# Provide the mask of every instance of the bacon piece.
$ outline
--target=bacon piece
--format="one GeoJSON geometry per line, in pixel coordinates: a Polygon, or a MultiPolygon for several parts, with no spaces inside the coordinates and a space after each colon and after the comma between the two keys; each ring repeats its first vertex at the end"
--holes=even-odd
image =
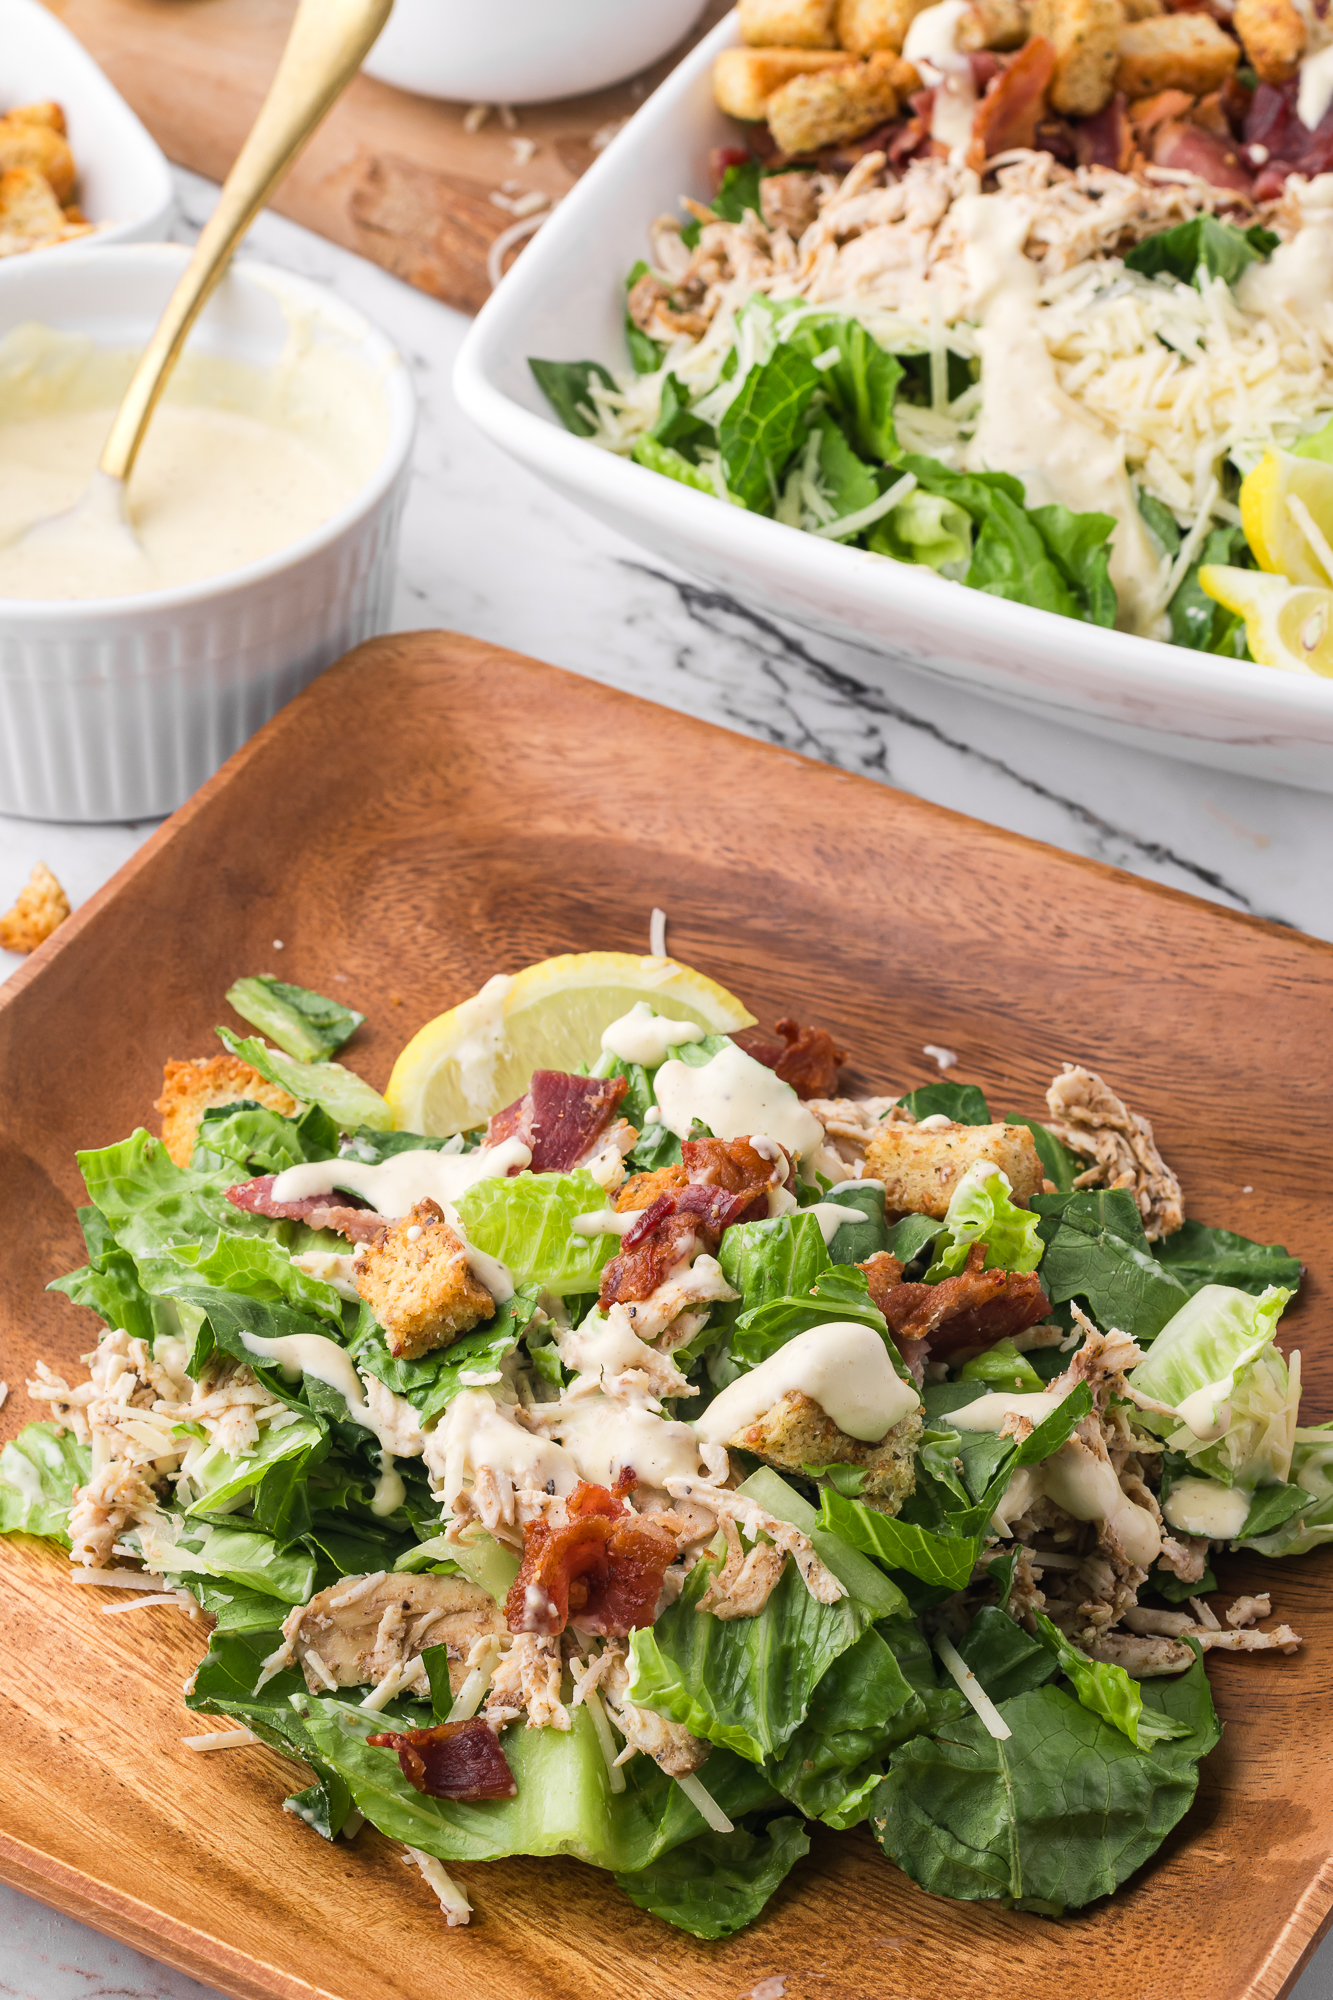
{"type": "Polygon", "coordinates": [[[939,1359],[967,1348],[986,1348],[1044,1319],[1051,1308],[1036,1274],[983,1269],[986,1245],[973,1244],[964,1272],[934,1284],[900,1284],[890,1288],[877,1300],[895,1337],[901,1340],[928,1340],[932,1357],[939,1359]]]}
{"type": "Polygon", "coordinates": [[[495,1145],[515,1137],[532,1149],[531,1172],[568,1172],[593,1149],[594,1143],[610,1122],[628,1087],[626,1077],[602,1079],[549,1070],[534,1071],[527,1094],[490,1118],[485,1143],[495,1145]]]}
{"type": "Polygon", "coordinates": [[[783,1017],[775,1023],[776,1032],[783,1040],[776,1042],[759,1030],[744,1031],[732,1037],[755,1060],[771,1069],[803,1098],[833,1096],[837,1094],[838,1068],[849,1060],[846,1050],[839,1049],[829,1031],[816,1027],[801,1027],[792,1017],[783,1017]]]}
{"type": "Polygon", "coordinates": [[[665,1280],[671,1270],[691,1255],[701,1236],[708,1242],[707,1234],[700,1226],[700,1219],[690,1214],[676,1215],[673,1209],[641,1240],[628,1250],[624,1248],[603,1267],[599,1290],[599,1302],[604,1310],[614,1303],[631,1303],[648,1299],[665,1280]]]}
{"type": "Polygon", "coordinates": [[[583,1631],[621,1637],[653,1622],[666,1570],[677,1554],[675,1536],[650,1518],[629,1512],[621,1496],[636,1484],[632,1474],[621,1473],[614,1491],[581,1481],[566,1502],[567,1524],[555,1528],[539,1517],[525,1525],[523,1561],[505,1604],[510,1631],[555,1635],[572,1620],[583,1631]]]}
{"type": "Polygon", "coordinates": [[[386,1219],[369,1208],[355,1206],[355,1197],[344,1194],[320,1194],[286,1202],[273,1202],[272,1191],[276,1175],[265,1175],[226,1189],[227,1200],[242,1211],[272,1218],[299,1221],[314,1229],[330,1229],[356,1242],[374,1242],[389,1227],[386,1219]]]}
{"type": "Polygon", "coordinates": [[[886,1251],[880,1251],[856,1266],[865,1274],[871,1300],[887,1316],[887,1300],[893,1289],[901,1287],[903,1266],[901,1262],[886,1251]]]}
{"type": "Polygon", "coordinates": [[[619,1212],[647,1210],[664,1194],[678,1191],[688,1185],[689,1177],[683,1164],[674,1164],[654,1171],[633,1175],[626,1181],[613,1198],[613,1205],[619,1212]]]}
{"type": "MultiPolygon", "coordinates": [[[[698,1243],[714,1250],[724,1230],[736,1223],[763,1218],[767,1213],[767,1191],[777,1183],[780,1169],[789,1178],[790,1162],[781,1147],[776,1161],[763,1156],[745,1137],[727,1141],[708,1139],[682,1142],[682,1167],[641,1178],[645,1194],[651,1181],[658,1192],[623,1238],[621,1251],[603,1267],[599,1296],[601,1307],[646,1300],[698,1243]]],[[[629,1182],[618,1205],[623,1208],[636,1205],[640,1192],[636,1189],[635,1202],[622,1199],[635,1185],[629,1182]]]]}
{"type": "Polygon", "coordinates": [[[407,1732],[382,1732],[367,1737],[369,1746],[395,1749],[403,1775],[419,1791],[429,1797],[458,1801],[476,1801],[516,1796],[518,1787],[494,1730],[478,1715],[463,1720],[407,1732]]]}
{"type": "Polygon", "coordinates": [[[1011,149],[1032,146],[1056,60],[1054,45],[1042,37],[1034,37],[999,74],[976,109],[967,159],[968,165],[980,172],[986,159],[1011,149]]]}
{"type": "Polygon", "coordinates": [[[1134,147],[1134,135],[1127,112],[1126,97],[1118,92],[1102,110],[1079,121],[1072,129],[1077,163],[1081,166],[1102,166],[1122,173],[1128,171],[1134,147]]]}
{"type": "Polygon", "coordinates": [[[1168,120],[1157,129],[1152,142],[1152,157],[1155,164],[1166,169],[1196,174],[1214,186],[1250,194],[1253,178],[1236,145],[1188,121],[1168,120]]]}

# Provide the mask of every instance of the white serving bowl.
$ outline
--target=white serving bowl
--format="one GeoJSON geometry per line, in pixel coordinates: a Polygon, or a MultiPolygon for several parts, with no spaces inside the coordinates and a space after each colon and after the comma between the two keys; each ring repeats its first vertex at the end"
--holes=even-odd
{"type": "Polygon", "coordinates": [[[362,67],[375,78],[415,92],[452,100],[522,104],[586,94],[631,76],[671,50],[698,20],[706,0],[396,0],[392,16],[362,67]]]}
{"type": "MultiPolygon", "coordinates": [[[[101,821],[157,816],[175,809],[240,745],[326,666],[388,623],[415,421],[415,400],[406,369],[385,337],[335,296],[284,271],[249,261],[235,264],[191,335],[191,348],[267,369],[279,363],[294,325],[304,340],[333,343],[364,366],[367,397],[383,398],[385,444],[379,462],[353,499],[322,525],[276,553],[224,575],[141,595],[78,601],[0,600],[0,811],[42,819],[101,821]]],[[[39,322],[121,352],[143,347],[190,253],[166,244],[89,249],[72,246],[58,258],[16,258],[0,263],[0,339],[22,322],[39,322]]]]}
{"type": "MultiPolygon", "coordinates": [[[[162,238],[174,208],[174,189],[169,164],[151,136],[75,37],[37,0],[0,0],[0,114],[18,104],[56,100],[65,110],[69,140],[78,173],[77,200],[89,220],[99,225],[96,236],[76,240],[101,245],[162,238]]],[[[56,245],[23,256],[63,254],[74,245],[56,245]]]]}
{"type": "Polygon", "coordinates": [[[932,572],[833,544],[724,503],[636,465],[567,432],[551,412],[530,373],[527,357],[598,360],[618,371],[628,366],[623,337],[624,273],[647,252],[647,225],[686,193],[707,194],[711,148],[735,142],[735,128],[713,104],[709,77],[715,54],[737,38],[733,15],[698,45],[636,114],[537,234],[480,314],[459,355],[454,384],[459,403],[488,435],[565,496],[650,550],[748,601],[783,612],[797,622],[1017,706],[1118,741],[1245,774],[1333,792],[1333,681],[1227,660],[1083,624],[951,584],[932,572]]]}

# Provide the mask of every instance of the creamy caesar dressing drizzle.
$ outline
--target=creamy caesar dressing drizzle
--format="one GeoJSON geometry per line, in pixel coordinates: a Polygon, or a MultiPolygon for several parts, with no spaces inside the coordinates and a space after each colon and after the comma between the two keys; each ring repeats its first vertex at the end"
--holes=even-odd
{"type": "Polygon", "coordinates": [[[1252,1495],[1243,1489],[1229,1488],[1214,1480],[1192,1476],[1176,1481],[1161,1508],[1168,1525],[1179,1532],[1219,1540],[1231,1539],[1240,1533],[1250,1509],[1252,1495]]]}
{"type": "Polygon", "coordinates": [[[627,1063],[636,1063],[647,1069],[657,1068],[677,1045],[704,1040],[706,1031],[696,1023],[655,1015],[646,1002],[640,1001],[603,1031],[600,1044],[603,1051],[627,1063]]]}
{"type": "Polygon", "coordinates": [[[1222,1437],[1230,1425],[1231,1410],[1228,1398],[1234,1385],[1234,1375],[1228,1375],[1223,1381],[1205,1385],[1179,1401],[1176,1413],[1187,1430],[1201,1442],[1213,1442],[1222,1437]]]}
{"type": "Polygon", "coordinates": [[[632,1210],[621,1212],[606,1207],[577,1217],[571,1223],[571,1233],[589,1238],[604,1234],[624,1235],[640,1219],[641,1211],[632,1210]]]}
{"type": "Polygon", "coordinates": [[[610,1486],[622,1470],[632,1469],[642,1484],[662,1488],[670,1478],[693,1479],[700,1475],[701,1467],[697,1436],[689,1424],[661,1418],[646,1410],[597,1393],[570,1402],[550,1428],[575,1460],[582,1476],[590,1482],[610,1486]]]}
{"type": "Polygon", "coordinates": [[[796,1336],[759,1366],[726,1387],[694,1423],[695,1433],[709,1443],[724,1444],[792,1391],[810,1396],[841,1431],[863,1442],[878,1442],[895,1424],[921,1406],[916,1390],[894,1372],[882,1337],[871,1328],[856,1322],[829,1322],[796,1336]]]}
{"type": "Polygon", "coordinates": [[[947,147],[954,158],[961,159],[969,146],[977,101],[977,92],[968,56],[957,48],[956,33],[959,22],[969,11],[970,0],[938,0],[912,19],[902,50],[903,58],[916,66],[926,84],[935,88],[930,137],[947,147]]]}
{"type": "Polygon", "coordinates": [[[352,1419],[374,1433],[386,1453],[392,1449],[394,1441],[376,1422],[365,1399],[362,1382],[347,1351],[327,1337],[316,1335],[291,1335],[269,1338],[239,1330],[239,1336],[248,1353],[256,1358],[275,1362],[289,1381],[306,1375],[343,1395],[352,1419]]]}
{"type": "Polygon", "coordinates": [[[275,1176],[271,1197],[274,1202],[290,1202],[343,1190],[358,1194],[377,1214],[393,1219],[407,1214],[418,1202],[428,1199],[438,1204],[451,1228],[463,1239],[468,1267],[500,1305],[514,1295],[513,1276],[501,1262],[470,1244],[453,1203],[470,1187],[483,1179],[506,1178],[512,1169],[527,1167],[532,1151],[517,1138],[467,1153],[449,1153],[426,1148],[401,1152],[380,1163],[365,1163],[346,1158],[298,1164],[275,1176]]]}
{"type": "Polygon", "coordinates": [[[705,1125],[716,1138],[728,1140],[759,1133],[775,1140],[792,1156],[809,1156],[823,1143],[824,1129],[789,1085],[730,1041],[709,1063],[696,1067],[674,1058],[662,1063],[654,1082],[663,1123],[682,1140],[688,1138],[695,1119],[705,1125]]]}
{"type": "Polygon", "coordinates": [[[980,317],[982,410],[966,455],[970,469],[1010,472],[1022,479],[1030,506],[1059,500],[1075,512],[1103,511],[1115,517],[1109,569],[1118,594],[1120,625],[1143,636],[1166,637],[1161,601],[1163,566],[1140,515],[1125,462],[1123,446],[1061,389],[1039,322],[1039,269],[1022,251],[1030,222],[1026,204],[1002,194],[960,197],[952,212],[964,236],[967,275],[980,317]]]}
{"type": "Polygon", "coordinates": [[[1058,1408],[1063,1398],[1054,1397],[1048,1392],[993,1392],[978,1396],[975,1400],[949,1412],[946,1419],[948,1426],[959,1431],[998,1431],[1007,1415],[1025,1416],[1036,1428],[1058,1408]]]}
{"type": "Polygon", "coordinates": [[[432,1467],[443,1466],[442,1497],[447,1508],[453,1510],[466,1485],[484,1470],[503,1476],[513,1487],[563,1494],[572,1492],[581,1475],[574,1457],[553,1439],[524,1430],[486,1389],[472,1388],[457,1393],[428,1443],[427,1458],[432,1467]]]}
{"type": "Polygon", "coordinates": [[[406,1497],[405,1483],[397,1472],[394,1455],[386,1449],[382,1449],[379,1456],[380,1464],[380,1474],[374,1486],[371,1501],[371,1509],[374,1514],[381,1517],[391,1515],[402,1505],[406,1497]]]}
{"type": "Polygon", "coordinates": [[[496,1080],[500,1058],[505,1046],[506,1008],[514,983],[513,976],[498,974],[488,979],[474,996],[455,1010],[457,1038],[453,1060],[461,1094],[470,1103],[494,1102],[496,1080]]]}
{"type": "Polygon", "coordinates": [[[561,1362],[596,1387],[604,1375],[613,1376],[627,1371],[647,1369],[662,1358],[636,1335],[627,1317],[622,1314],[606,1317],[594,1312],[577,1327],[563,1330],[556,1343],[561,1362]]]}
{"type": "MultiPolygon", "coordinates": [[[[1288,184],[1298,204],[1302,225],[1292,238],[1278,247],[1269,259],[1252,264],[1237,282],[1236,295],[1244,311],[1267,315],[1286,311],[1298,320],[1321,324],[1333,295],[1333,174],[1320,174],[1303,187],[1298,179],[1288,184]]],[[[1333,61],[1329,61],[1328,88],[1333,102],[1333,61]]],[[[1324,53],[1333,60],[1333,45],[1324,53]]]]}
{"type": "Polygon", "coordinates": [[[0,599],[76,600],[161,590],[237,570],[296,542],[350,502],[373,470],[387,439],[387,407],[366,367],[349,355],[305,338],[299,365],[287,359],[269,371],[194,350],[183,359],[150,428],[127,492],[131,536],[120,521],[118,493],[105,486],[115,504],[89,505],[28,541],[26,530],[75,508],[90,487],[115,409],[137,357],[98,349],[90,340],[27,323],[0,340],[0,599]]]}

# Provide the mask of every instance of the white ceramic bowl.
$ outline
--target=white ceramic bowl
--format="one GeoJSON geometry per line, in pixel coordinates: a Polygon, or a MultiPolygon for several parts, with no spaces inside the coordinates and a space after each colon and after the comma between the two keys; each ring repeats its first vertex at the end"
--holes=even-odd
{"type": "MultiPolygon", "coordinates": [[[[78,200],[89,220],[99,225],[96,236],[80,240],[101,245],[161,239],[174,209],[174,190],[169,164],[147,131],[74,36],[37,0],[0,0],[0,112],[22,103],[56,100],[65,110],[69,139],[79,176],[78,200]]],[[[74,245],[21,254],[36,256],[63,254],[74,245]]]]}
{"type": "MultiPolygon", "coordinates": [[[[255,262],[234,265],[191,336],[191,347],[269,369],[278,363],[295,320],[304,338],[337,344],[365,366],[367,396],[383,397],[386,439],[380,461],[354,498],[321,526],[279,552],[228,574],[143,595],[78,601],[0,600],[0,811],[43,819],[98,821],[163,815],[178,806],[239,746],[327,665],[389,623],[400,517],[409,475],[416,403],[406,370],[388,341],[355,311],[310,282],[255,262]]],[[[120,351],[143,347],[189,255],[177,245],[84,249],[73,245],[58,258],[16,258],[0,263],[0,336],[32,319],[120,351]]]]}
{"type": "Polygon", "coordinates": [[[415,92],[453,100],[521,104],[586,94],[629,77],[670,51],[699,18],[706,0],[396,0],[393,13],[363,68],[381,80],[415,92]]]}
{"type": "Polygon", "coordinates": [[[735,139],[735,129],[713,105],[709,78],[713,57],[736,38],[731,16],[693,51],[644,105],[536,235],[478,317],[459,355],[454,383],[460,405],[495,441],[571,500],[657,554],[748,601],[774,608],[803,624],[1012,704],[1122,742],[1237,772],[1333,792],[1333,681],[1226,660],[1075,622],[948,583],[929,570],[841,547],[723,503],[608,453],[562,428],[532,380],[527,357],[598,360],[617,370],[628,366],[623,339],[623,275],[647,250],[647,226],[661,211],[675,211],[681,193],[707,194],[710,148],[735,139]]]}

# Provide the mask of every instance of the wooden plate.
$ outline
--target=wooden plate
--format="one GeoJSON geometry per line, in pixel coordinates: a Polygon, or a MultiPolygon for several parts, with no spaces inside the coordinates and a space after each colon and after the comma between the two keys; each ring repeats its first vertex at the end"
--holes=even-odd
{"type": "MultiPolygon", "coordinates": [[[[765,1022],[787,1009],[826,1023],[856,1054],[862,1083],[905,1089],[936,1073],[923,1043],[948,1045],[998,1109],[1036,1108],[1061,1057],[1093,1062],[1151,1116],[1197,1218],[1291,1245],[1312,1269],[1290,1331],[1308,1347],[1307,1420],[1333,1413],[1333,1350],[1325,1331],[1333,1241],[1327,1166],[1333,949],[989,828],[467,639],[426,634],[373,641],[325,675],[242,750],[0,994],[0,1180],[6,1277],[1,1313],[6,1436],[31,1414],[21,1384],[37,1354],[73,1363],[94,1323],[43,1285],[80,1261],[74,1148],[109,1143],[150,1117],[164,1058],[210,1051],[226,985],[241,972],[269,970],[353,1000],[372,1017],[349,1053],[377,1086],[410,1032],[496,971],[576,948],[645,948],[651,906],[669,911],[669,948],[745,995],[765,1022]]],[[[824,1836],[749,1934],[706,1947],[638,1912],[596,1871],[569,1861],[515,1861],[462,1870],[477,1909],[471,1929],[447,1931],[425,1886],[372,1830],[330,1848],[279,1809],[293,1769],[265,1749],[193,1755],[178,1691],[204,1640],[174,1609],[104,1618],[99,1593],[68,1588],[58,1558],[35,1541],[0,1544],[0,1875],[231,1994],[373,2000],[588,2000],[595,1995],[730,2000],[779,1975],[788,1999],[1039,2000],[1276,1997],[1309,1954],[1333,1903],[1333,1626],[1329,1556],[1230,1568],[1235,1585],[1272,1584],[1276,1610],[1307,1638],[1299,1656],[1217,1657],[1210,1673],[1226,1729],[1192,1812],[1155,1861],[1115,1901],[1060,1922],[929,1898],[883,1861],[868,1834],[824,1836]]]]}

